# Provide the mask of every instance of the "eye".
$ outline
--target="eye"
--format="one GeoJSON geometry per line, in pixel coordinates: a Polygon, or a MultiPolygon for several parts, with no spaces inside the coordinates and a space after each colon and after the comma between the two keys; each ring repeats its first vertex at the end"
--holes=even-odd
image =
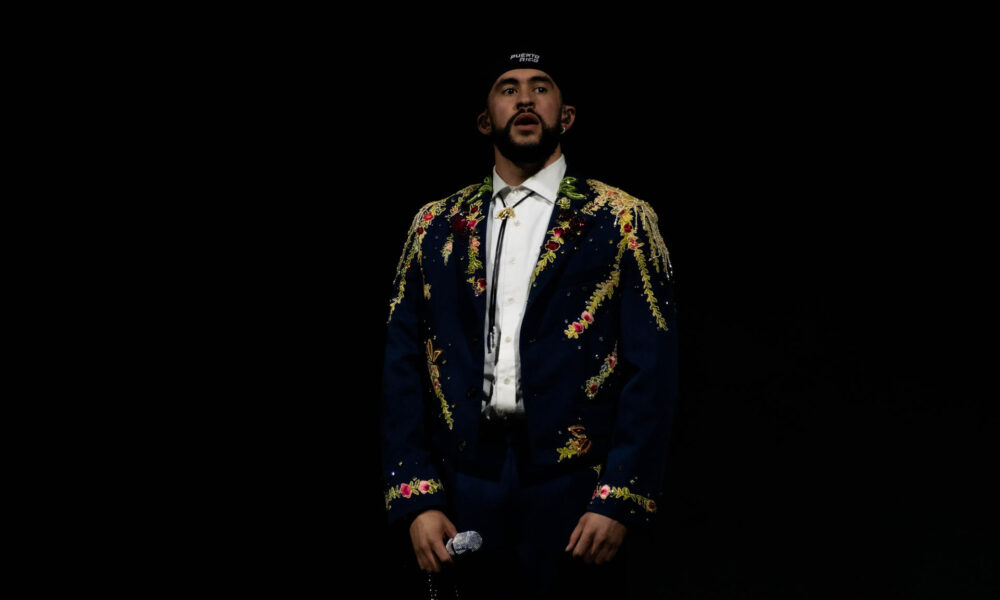
{"type": "Polygon", "coordinates": [[[535,89],[540,91],[544,93],[548,91],[548,88],[544,86],[539,86],[535,88],[535,89]]]}
{"type": "Polygon", "coordinates": [[[513,92],[515,88],[511,87],[506,87],[501,90],[501,94],[509,95],[508,92],[513,92]]]}

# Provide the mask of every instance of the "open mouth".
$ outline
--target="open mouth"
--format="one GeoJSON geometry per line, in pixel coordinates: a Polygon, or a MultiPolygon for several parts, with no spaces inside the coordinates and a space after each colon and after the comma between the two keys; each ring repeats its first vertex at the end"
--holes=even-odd
{"type": "Polygon", "coordinates": [[[523,113],[515,119],[514,126],[519,129],[528,130],[540,125],[538,118],[532,114],[528,113],[523,113]]]}

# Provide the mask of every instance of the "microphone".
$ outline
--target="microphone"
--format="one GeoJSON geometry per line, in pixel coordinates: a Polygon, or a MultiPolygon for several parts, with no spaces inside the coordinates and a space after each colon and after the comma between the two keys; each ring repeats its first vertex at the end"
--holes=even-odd
{"type": "Polygon", "coordinates": [[[452,557],[457,557],[464,554],[473,552],[479,549],[482,544],[482,537],[477,531],[464,531],[456,534],[454,538],[449,539],[446,543],[446,549],[452,557]]]}

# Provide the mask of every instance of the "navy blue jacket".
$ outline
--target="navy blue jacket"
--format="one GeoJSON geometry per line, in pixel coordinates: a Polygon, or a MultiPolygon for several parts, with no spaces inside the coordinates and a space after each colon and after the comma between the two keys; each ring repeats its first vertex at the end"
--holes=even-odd
{"type": "MultiPolygon", "coordinates": [[[[587,510],[611,517],[630,527],[650,527],[660,500],[671,419],[677,392],[677,331],[671,266],[654,211],[647,202],[567,168],[533,275],[520,333],[521,382],[533,464],[590,465],[595,471],[595,488],[587,510]]],[[[485,273],[486,223],[479,217],[490,214],[491,176],[445,198],[422,206],[415,215],[394,278],[388,319],[381,396],[381,452],[388,524],[435,506],[448,513],[444,475],[462,460],[474,460],[483,394],[484,360],[483,336],[487,304],[485,273]]]]}

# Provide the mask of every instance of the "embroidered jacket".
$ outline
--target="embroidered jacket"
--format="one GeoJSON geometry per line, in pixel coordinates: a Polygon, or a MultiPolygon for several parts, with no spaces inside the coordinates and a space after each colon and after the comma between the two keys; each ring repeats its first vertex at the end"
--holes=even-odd
{"type": "MultiPolygon", "coordinates": [[[[532,461],[539,465],[577,463],[595,468],[594,487],[588,510],[614,518],[630,527],[650,527],[660,501],[670,427],[677,391],[677,338],[672,269],[653,209],[644,201],[597,180],[584,179],[570,166],[565,175],[534,270],[520,333],[521,380],[532,461]]],[[[486,223],[479,216],[490,214],[491,176],[420,208],[414,217],[396,270],[389,307],[381,400],[382,460],[387,516],[389,524],[428,508],[449,506],[443,477],[457,462],[475,457],[483,387],[484,344],[482,339],[487,301],[484,259],[486,223]]]]}

